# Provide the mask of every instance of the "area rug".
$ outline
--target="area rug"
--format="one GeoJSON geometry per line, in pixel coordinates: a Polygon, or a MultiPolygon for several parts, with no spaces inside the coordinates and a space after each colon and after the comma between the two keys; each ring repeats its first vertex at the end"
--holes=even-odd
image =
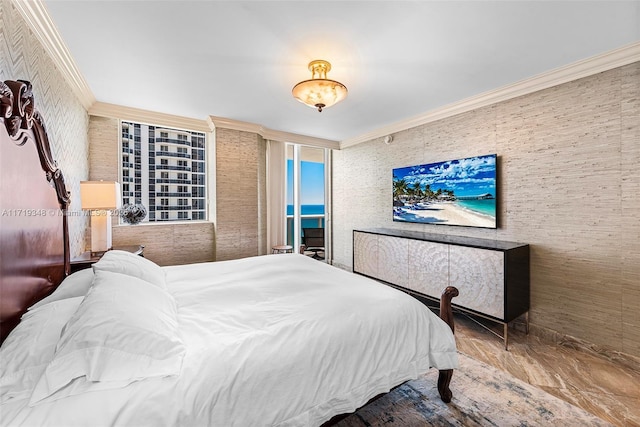
{"type": "Polygon", "coordinates": [[[437,370],[433,369],[416,380],[410,381],[341,421],[335,425],[341,427],[412,426],[510,426],[612,426],[610,424],[577,407],[557,398],[502,371],[460,353],[460,367],[454,373],[451,385],[453,396],[451,403],[446,404],[441,401],[437,391],[437,370]]]}

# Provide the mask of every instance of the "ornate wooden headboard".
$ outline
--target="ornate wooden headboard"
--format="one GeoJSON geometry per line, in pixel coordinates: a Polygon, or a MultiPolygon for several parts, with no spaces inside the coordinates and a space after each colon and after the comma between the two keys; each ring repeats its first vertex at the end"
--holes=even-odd
{"type": "Polygon", "coordinates": [[[70,197],[66,189],[63,176],[52,156],[50,144],[42,118],[34,106],[31,84],[26,81],[0,81],[0,343],[19,322],[22,315],[28,307],[51,292],[70,271],[67,213],[70,197]]]}

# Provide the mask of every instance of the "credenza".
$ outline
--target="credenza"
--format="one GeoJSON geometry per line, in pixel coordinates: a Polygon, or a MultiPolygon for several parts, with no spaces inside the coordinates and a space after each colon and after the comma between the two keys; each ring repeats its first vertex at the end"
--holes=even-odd
{"type": "Polygon", "coordinates": [[[508,349],[508,323],[524,314],[528,331],[528,314],[530,302],[529,244],[459,236],[444,235],[413,231],[376,228],[353,231],[353,272],[387,283],[422,297],[438,300],[443,289],[449,286],[457,287],[460,293],[453,307],[503,324],[505,349],[508,349]]]}

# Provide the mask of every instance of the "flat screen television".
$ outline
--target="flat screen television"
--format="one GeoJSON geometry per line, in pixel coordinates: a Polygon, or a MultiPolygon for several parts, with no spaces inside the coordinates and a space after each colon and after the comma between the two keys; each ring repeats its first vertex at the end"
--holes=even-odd
{"type": "Polygon", "coordinates": [[[496,228],[496,183],[496,154],[491,154],[467,158],[398,168],[393,169],[393,221],[404,222],[489,228],[496,228]]]}

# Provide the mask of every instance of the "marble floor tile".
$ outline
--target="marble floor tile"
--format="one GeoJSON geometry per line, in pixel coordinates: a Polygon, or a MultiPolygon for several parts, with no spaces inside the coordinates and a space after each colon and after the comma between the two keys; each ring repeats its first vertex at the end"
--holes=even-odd
{"type": "MultiPolygon", "coordinates": [[[[601,351],[593,346],[580,345],[574,341],[553,340],[546,336],[527,334],[515,328],[509,328],[509,350],[505,352],[503,340],[478,324],[461,314],[455,314],[458,351],[509,373],[515,377],[585,410],[600,418],[617,426],[632,427],[640,427],[640,361],[614,352],[601,351]]],[[[501,335],[503,326],[484,321],[480,321],[485,327],[501,335]]]]}

